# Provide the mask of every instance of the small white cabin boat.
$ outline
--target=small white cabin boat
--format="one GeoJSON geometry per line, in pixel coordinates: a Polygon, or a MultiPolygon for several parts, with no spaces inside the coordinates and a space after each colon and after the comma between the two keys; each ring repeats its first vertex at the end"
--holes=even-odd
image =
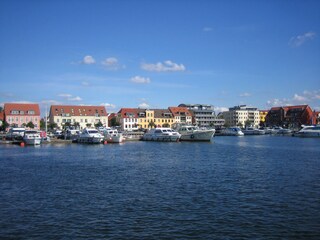
{"type": "Polygon", "coordinates": [[[26,130],[24,133],[23,140],[26,145],[40,145],[41,143],[42,138],[41,137],[39,132],[35,130],[26,130]]]}
{"type": "Polygon", "coordinates": [[[239,127],[228,127],[230,128],[226,128],[221,131],[221,134],[224,136],[243,136],[244,134],[239,127]]]}
{"type": "Polygon", "coordinates": [[[176,142],[180,140],[181,134],[177,132],[170,128],[153,128],[143,135],[142,140],[147,141],[155,141],[172,142],[176,142]]]}
{"type": "Polygon", "coordinates": [[[244,134],[245,135],[264,135],[266,132],[264,130],[251,127],[246,127],[248,128],[242,129],[242,131],[244,134]]]}
{"type": "Polygon", "coordinates": [[[123,134],[118,132],[118,130],[117,129],[109,128],[110,127],[106,128],[100,129],[100,131],[103,135],[105,140],[109,143],[122,143],[124,140],[123,134]]]}
{"type": "Polygon", "coordinates": [[[84,128],[80,134],[79,134],[77,139],[76,142],[81,143],[102,143],[103,139],[104,139],[102,135],[100,134],[98,130],[94,129],[90,129],[84,128]]]}
{"type": "Polygon", "coordinates": [[[199,127],[191,125],[184,125],[177,127],[176,131],[177,130],[181,135],[180,140],[183,141],[211,141],[215,133],[215,129],[200,129],[199,127]]]}
{"type": "Polygon", "coordinates": [[[320,125],[315,125],[313,126],[303,126],[303,128],[296,133],[295,132],[294,136],[303,137],[320,137],[320,125]]]}

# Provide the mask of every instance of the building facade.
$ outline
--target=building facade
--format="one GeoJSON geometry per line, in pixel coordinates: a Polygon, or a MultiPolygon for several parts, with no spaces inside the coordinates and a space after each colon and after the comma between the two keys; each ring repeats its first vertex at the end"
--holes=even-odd
{"type": "Polygon", "coordinates": [[[245,105],[239,105],[241,106],[236,106],[228,109],[230,110],[222,113],[224,120],[225,118],[226,125],[233,126],[240,126],[242,127],[250,125],[256,127],[258,127],[260,122],[260,118],[259,111],[254,107],[248,107],[245,105]]]}
{"type": "Polygon", "coordinates": [[[192,115],[190,111],[189,111],[187,107],[169,107],[169,109],[172,114],[174,119],[174,123],[181,124],[192,124],[192,115]]]}
{"type": "Polygon", "coordinates": [[[269,111],[270,110],[259,110],[260,124],[263,124],[264,125],[266,121],[266,117],[269,111]]]}
{"type": "Polygon", "coordinates": [[[10,103],[5,103],[4,106],[4,120],[12,127],[26,127],[27,124],[31,122],[34,126],[34,129],[40,129],[40,111],[39,104],[32,104],[10,103]]]}
{"type": "Polygon", "coordinates": [[[315,124],[316,120],[315,115],[311,108],[307,105],[298,105],[296,106],[274,107],[270,109],[270,110],[266,117],[266,124],[269,126],[282,126],[292,128],[298,128],[302,125],[306,125],[315,124]]]}
{"type": "Polygon", "coordinates": [[[76,128],[83,129],[87,127],[92,127],[100,122],[104,127],[108,127],[108,116],[105,107],[101,106],[87,106],[65,105],[52,105],[50,109],[49,118],[49,123],[57,123],[58,128],[62,129],[66,124],[73,126],[76,128]]]}
{"type": "Polygon", "coordinates": [[[221,119],[217,118],[215,113],[214,108],[212,105],[204,104],[180,104],[179,107],[187,107],[188,109],[191,113],[193,117],[192,123],[200,127],[213,127],[218,128],[224,125],[225,123],[224,119],[221,119]]]}
{"type": "Polygon", "coordinates": [[[118,116],[122,131],[131,131],[138,130],[139,126],[139,120],[138,113],[138,109],[134,108],[123,108],[118,112],[118,116]]]}

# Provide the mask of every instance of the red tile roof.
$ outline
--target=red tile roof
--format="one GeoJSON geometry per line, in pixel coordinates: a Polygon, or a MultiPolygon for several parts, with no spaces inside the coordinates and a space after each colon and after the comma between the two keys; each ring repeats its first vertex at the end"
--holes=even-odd
{"type": "Polygon", "coordinates": [[[3,121],[4,119],[4,111],[0,112],[0,120],[3,121]]]}
{"type": "Polygon", "coordinates": [[[169,107],[169,109],[173,115],[174,116],[180,116],[180,113],[185,113],[186,116],[191,116],[191,114],[187,107],[169,107]]]}
{"type": "Polygon", "coordinates": [[[5,103],[4,106],[4,113],[6,116],[11,115],[27,115],[40,116],[40,111],[39,104],[31,104],[13,103],[5,103]],[[34,113],[32,114],[28,113],[29,111],[33,111],[34,113]],[[19,111],[19,113],[13,113],[13,111],[19,111]],[[20,113],[23,112],[23,114],[20,113]]]}
{"type": "Polygon", "coordinates": [[[118,113],[121,115],[121,118],[130,118],[128,117],[138,118],[138,114],[140,110],[141,109],[133,108],[121,108],[118,113]],[[129,116],[129,114],[133,114],[133,116],[129,116]]]}
{"type": "Polygon", "coordinates": [[[61,114],[68,114],[71,116],[94,116],[97,114],[100,116],[107,116],[107,112],[104,106],[87,106],[67,105],[52,105],[50,109],[50,115],[55,116],[61,116],[61,114]]]}

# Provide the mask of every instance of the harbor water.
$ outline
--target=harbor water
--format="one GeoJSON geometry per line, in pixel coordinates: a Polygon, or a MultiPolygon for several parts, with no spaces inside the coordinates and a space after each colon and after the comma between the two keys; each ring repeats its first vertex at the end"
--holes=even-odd
{"type": "Polygon", "coordinates": [[[261,136],[250,136],[246,137],[215,137],[212,143],[189,143],[127,142],[122,144],[92,145],[70,144],[48,144],[35,147],[23,147],[5,144],[0,145],[0,239],[7,239],[320,239],[320,139],[306,139],[291,137],[261,136]]]}

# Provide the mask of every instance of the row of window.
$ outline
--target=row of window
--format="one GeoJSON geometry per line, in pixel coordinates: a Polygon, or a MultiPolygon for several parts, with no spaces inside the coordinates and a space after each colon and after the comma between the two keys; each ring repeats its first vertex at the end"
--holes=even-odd
{"type": "Polygon", "coordinates": [[[38,119],[36,116],[35,118],[31,117],[30,118],[28,117],[8,117],[7,119],[8,123],[19,122],[19,121],[22,122],[31,122],[29,121],[33,122],[33,121],[37,122],[38,120],[38,119]]]}
{"type": "MultiPolygon", "coordinates": [[[[21,110],[22,111],[17,110],[13,110],[12,109],[11,114],[24,115],[25,113],[25,112],[21,110]]],[[[27,112],[26,110],[26,114],[30,115],[34,115],[35,113],[36,112],[32,110],[28,110],[27,112]]]]}
{"type": "MultiPolygon", "coordinates": [[[[62,123],[71,122],[69,123],[73,122],[73,123],[77,122],[76,119],[62,119],[61,121],[62,123]]],[[[86,119],[80,119],[80,123],[86,122],[84,123],[86,123],[90,122],[90,120],[86,119]]],[[[99,119],[92,119],[91,118],[91,123],[102,121],[99,119]]],[[[55,122],[60,123],[60,119],[59,118],[55,120],[57,121],[55,122]]],[[[102,119],[104,120],[101,122],[106,123],[106,119],[102,119]]]]}

